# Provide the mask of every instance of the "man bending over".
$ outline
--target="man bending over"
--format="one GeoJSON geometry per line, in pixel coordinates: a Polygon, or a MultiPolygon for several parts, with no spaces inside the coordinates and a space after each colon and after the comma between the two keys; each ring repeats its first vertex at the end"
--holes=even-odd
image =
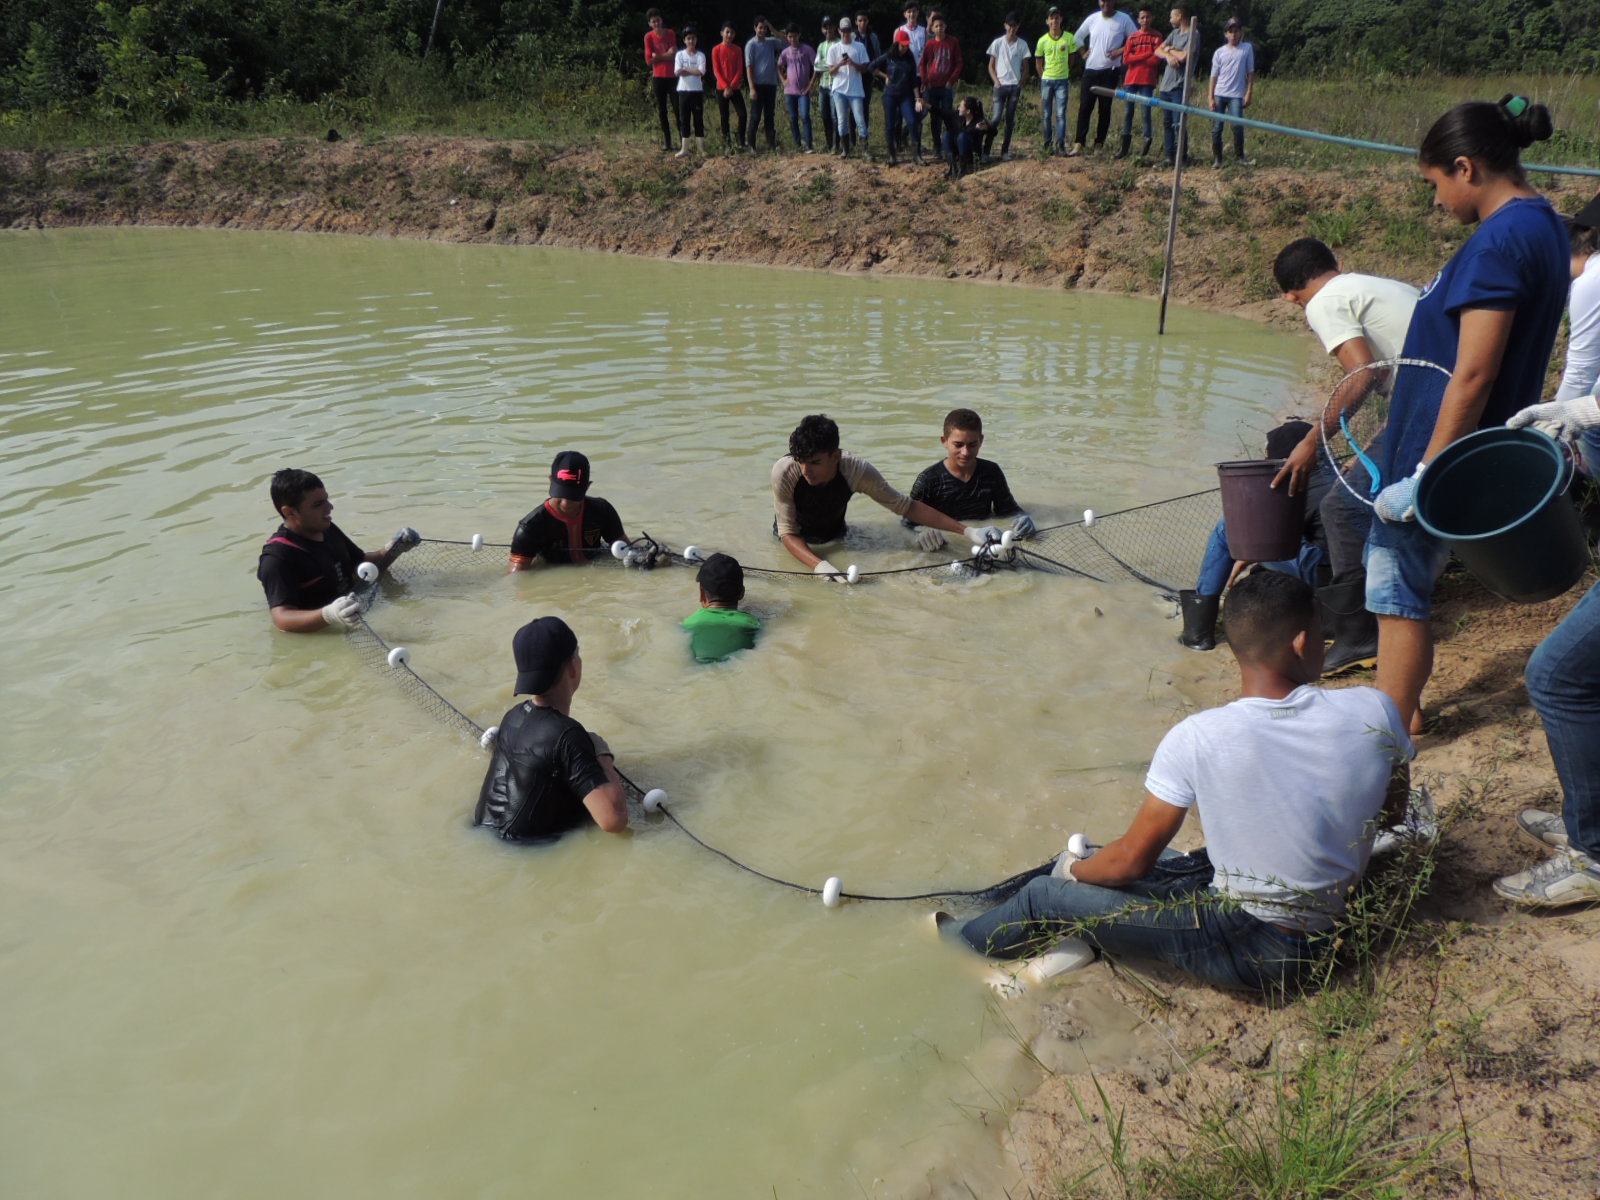
{"type": "Polygon", "coordinates": [[[1103,951],[1165,961],[1215,986],[1267,992],[1305,982],[1366,867],[1376,828],[1399,822],[1405,812],[1412,747],[1395,704],[1376,688],[1317,689],[1324,650],[1313,590],[1296,578],[1274,571],[1257,571],[1234,586],[1227,604],[1228,635],[1240,669],[1241,697],[1228,705],[1189,716],[1162,739],[1146,776],[1147,798],[1125,834],[1087,857],[1065,861],[1064,877],[1037,877],[1010,901],[961,925],[946,918],[942,929],[959,935],[974,950],[1005,959],[1038,954],[1065,935],[1075,935],[1103,951]],[[1200,806],[1209,846],[1185,855],[1167,850],[1189,810],[1200,806]]]}
{"type": "Polygon", "coordinates": [[[840,449],[837,423],[823,414],[807,415],[789,437],[789,454],[777,460],[771,473],[776,512],[773,531],[788,551],[814,573],[842,580],[845,574],[810,549],[810,545],[840,540],[847,531],[845,512],[852,496],[859,491],[913,524],[966,535],[976,546],[999,540],[1001,534],[995,526],[969,527],[919,501],[912,500],[893,489],[869,462],[840,449]]]}

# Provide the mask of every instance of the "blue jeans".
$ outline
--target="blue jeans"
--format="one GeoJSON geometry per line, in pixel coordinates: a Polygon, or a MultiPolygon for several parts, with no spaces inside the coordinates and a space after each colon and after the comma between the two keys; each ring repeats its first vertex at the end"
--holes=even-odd
{"type": "MultiPolygon", "coordinates": [[[[1212,532],[1202,562],[1195,587],[1197,594],[1205,596],[1221,595],[1235,560],[1227,547],[1225,522],[1219,519],[1212,532]]],[[[1320,548],[1314,544],[1303,540],[1297,559],[1264,563],[1265,568],[1294,576],[1314,588],[1318,585],[1318,571],[1325,561],[1325,556],[1320,548]]]]}
{"type": "Polygon", "coordinates": [[[847,97],[836,90],[832,94],[832,101],[835,115],[836,137],[840,143],[844,144],[851,128],[852,116],[864,149],[867,136],[867,128],[865,112],[865,102],[863,97],[847,97]]]}
{"type": "Polygon", "coordinates": [[[1004,120],[1002,147],[1002,154],[1009,153],[1021,89],[1020,85],[1000,85],[994,87],[992,91],[990,121],[992,127],[998,130],[1004,120]]]}
{"type": "Polygon", "coordinates": [[[808,150],[813,148],[813,134],[811,117],[810,94],[791,95],[786,93],[785,99],[793,141],[797,149],[803,145],[808,150]],[[804,136],[802,143],[802,128],[804,136]]]}
{"type": "Polygon", "coordinates": [[[1388,523],[1374,517],[1370,525],[1364,560],[1366,571],[1366,608],[1374,614],[1426,622],[1431,618],[1433,589],[1449,560],[1449,548],[1415,522],[1388,523]]]}
{"type": "MultiPolygon", "coordinates": [[[[1125,103],[1125,117],[1122,134],[1125,138],[1131,137],[1135,118],[1135,110],[1142,110],[1142,130],[1144,139],[1149,142],[1153,137],[1153,114],[1150,106],[1129,101],[1125,103]]],[[[1126,93],[1145,96],[1154,96],[1154,85],[1127,85],[1123,89],[1126,93]]]]}
{"type": "MultiPolygon", "coordinates": [[[[1236,117],[1243,117],[1243,97],[1224,97],[1218,96],[1212,102],[1210,111],[1236,117]]],[[[1213,158],[1221,159],[1224,121],[1213,121],[1212,142],[1213,158]]],[[[1245,156],[1244,143],[1244,126],[1237,124],[1231,124],[1236,157],[1242,160],[1245,156]]]]}
{"type": "Polygon", "coordinates": [[[1550,752],[1563,792],[1563,818],[1571,846],[1594,859],[1600,859],[1600,586],[1592,587],[1579,603],[1544,640],[1531,656],[1525,675],[1529,696],[1544,725],[1550,752]]]}
{"type": "MultiPolygon", "coordinates": [[[[1169,109],[1162,109],[1164,140],[1164,152],[1167,160],[1174,163],[1178,157],[1177,142],[1179,121],[1186,115],[1169,109]]],[[[1184,103],[1184,88],[1180,86],[1160,93],[1160,99],[1166,103],[1179,104],[1184,103]]],[[[1187,155],[1187,145],[1183,151],[1187,155]]],[[[1187,143],[1187,130],[1185,139],[1187,143]]]]}
{"type": "Polygon", "coordinates": [[[1067,137],[1067,117],[1070,83],[1068,79],[1054,80],[1041,80],[1042,128],[1044,145],[1047,150],[1053,143],[1058,148],[1064,148],[1067,137]]]}
{"type": "Polygon", "coordinates": [[[1294,938],[1249,914],[1210,888],[1214,871],[1204,848],[1186,855],[1167,850],[1144,879],[1117,889],[1047,877],[1034,878],[1010,901],[959,926],[960,935],[972,949],[997,958],[1019,958],[1041,953],[1063,935],[1078,936],[1105,951],[1166,962],[1214,986],[1265,992],[1305,977],[1315,965],[1324,937],[1294,938]]]}
{"type": "Polygon", "coordinates": [[[920,124],[917,119],[914,95],[909,92],[899,95],[885,91],[882,96],[887,142],[890,154],[894,155],[901,129],[913,140],[916,154],[921,155],[920,124]]]}

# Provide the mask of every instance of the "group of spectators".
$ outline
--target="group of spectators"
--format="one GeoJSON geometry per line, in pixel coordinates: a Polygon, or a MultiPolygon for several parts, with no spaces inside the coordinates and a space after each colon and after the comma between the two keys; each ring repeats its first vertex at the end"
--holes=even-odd
{"type": "MultiPolygon", "coordinates": [[[[928,124],[933,154],[956,174],[991,161],[997,139],[1000,159],[1010,161],[1018,111],[1029,79],[1038,77],[1043,153],[1072,157],[1104,149],[1112,121],[1112,98],[1097,91],[1120,87],[1132,95],[1183,105],[1199,66],[1200,39],[1187,4],[1174,5],[1167,14],[1168,32],[1160,32],[1158,8],[1144,4],[1132,16],[1118,9],[1119,0],[1104,0],[1071,33],[1061,8],[1048,9],[1045,29],[1030,48],[1017,13],[1008,13],[985,55],[991,93],[988,111],[978,96],[955,97],[967,64],[946,14],[933,9],[924,25],[921,5],[914,0],[904,8],[904,24],[882,37],[867,12],[822,19],[818,44],[810,44],[798,24],[787,25],[780,40],[767,17],[757,17],[748,40],[727,20],[708,54],[700,30],[668,28],[659,9],[650,9],[644,43],[663,149],[682,158],[705,153],[705,96],[710,89],[718,102],[722,143],[728,153],[778,149],[777,102],[781,91],[794,151],[816,153],[814,115],[820,119],[824,152],[870,158],[872,95],[881,94],[884,148],[892,166],[905,157],[924,165],[923,125],[928,124]],[[1074,55],[1083,58],[1075,135],[1068,149],[1068,105],[1074,55]]],[[[1253,99],[1256,60],[1241,23],[1231,18],[1224,26],[1225,43],[1212,53],[1207,101],[1212,112],[1240,118],[1253,99]]],[[[1150,156],[1154,139],[1153,104],[1128,99],[1115,159],[1131,154],[1136,116],[1142,123],[1141,156],[1150,156]]],[[[1164,163],[1173,166],[1179,154],[1179,111],[1162,107],[1164,163]]],[[[1223,121],[1216,121],[1212,133],[1213,166],[1223,165],[1223,121]]],[[[1238,163],[1246,166],[1243,126],[1230,121],[1238,163]]]]}

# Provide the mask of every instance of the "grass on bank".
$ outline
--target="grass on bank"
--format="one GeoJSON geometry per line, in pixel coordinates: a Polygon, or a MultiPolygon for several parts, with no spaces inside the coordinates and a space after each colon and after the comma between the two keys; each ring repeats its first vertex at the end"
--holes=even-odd
{"type": "MultiPolygon", "coordinates": [[[[334,128],[343,136],[371,139],[410,134],[541,141],[555,148],[610,143],[652,145],[659,135],[645,79],[559,70],[495,79],[462,81],[405,58],[396,58],[344,89],[307,104],[281,94],[243,103],[200,102],[179,107],[152,102],[130,108],[87,104],[72,108],[0,112],[0,147],[31,150],[112,146],[156,140],[208,140],[263,137],[321,137],[334,128]]],[[[1535,74],[1492,77],[1401,76],[1382,74],[1290,78],[1260,76],[1250,118],[1413,148],[1434,119],[1456,103],[1516,92],[1551,106],[1557,135],[1526,153],[1530,161],[1592,166],[1600,161],[1600,138],[1593,115],[1600,107],[1600,78],[1577,74],[1535,74]]],[[[1384,160],[1385,155],[1251,130],[1247,134],[1248,151],[1261,165],[1322,170],[1384,160]]],[[[1015,150],[1035,153],[1041,129],[1037,88],[1029,86],[1020,105],[1015,150]]],[[[1198,157],[1209,158],[1210,121],[1197,119],[1198,157]]],[[[706,121],[710,144],[717,144],[717,104],[708,96],[706,121]]],[[[1124,104],[1116,102],[1108,143],[1115,146],[1122,128],[1124,104]]],[[[786,114],[776,116],[780,149],[789,142],[786,114]]],[[[989,89],[970,86],[960,89],[989,105],[989,89]]],[[[1142,114],[1135,114],[1135,150],[1142,141],[1142,114]]],[[[875,102],[869,123],[881,131],[882,113],[875,102]]],[[[1160,112],[1153,113],[1156,150],[1160,149],[1160,112]]],[[[1079,99],[1075,87],[1068,122],[1076,122],[1079,99]]],[[[817,138],[821,137],[820,114],[812,114],[817,138]]],[[[1197,89],[1204,107],[1204,82],[1197,89]]]]}
{"type": "Polygon", "coordinates": [[[1154,1152],[1138,1149],[1131,1116],[1113,1101],[1097,1078],[1073,1093],[1099,1162],[1057,1185],[1060,1200],[1397,1200],[1427,1192],[1431,1181],[1472,1182],[1470,1135],[1463,1125],[1443,1122],[1433,1129],[1422,1119],[1429,1109],[1446,1109],[1462,1047],[1449,1031],[1463,1023],[1438,1019],[1431,1006],[1410,1035],[1395,1037],[1390,1017],[1404,987],[1415,988],[1419,962],[1442,972],[1438,941],[1448,932],[1415,920],[1414,909],[1428,888],[1435,862],[1432,852],[1413,851],[1374,873],[1346,916],[1338,951],[1317,992],[1261,1014],[1274,1027],[1266,1066],[1233,1063],[1240,1076],[1235,1085],[1193,1088],[1172,1110],[1182,1127],[1154,1152]]]}

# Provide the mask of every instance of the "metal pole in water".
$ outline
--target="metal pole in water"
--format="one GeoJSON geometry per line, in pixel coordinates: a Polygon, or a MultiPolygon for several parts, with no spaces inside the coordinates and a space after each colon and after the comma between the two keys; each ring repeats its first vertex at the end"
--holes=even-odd
{"type": "MultiPolygon", "coordinates": [[[[1186,136],[1188,112],[1179,112],[1176,136],[1173,181],[1159,307],[1158,336],[1164,334],[1167,309],[1172,276],[1174,251],[1182,189],[1183,172],[1188,151],[1186,136]]],[[[1184,103],[1186,107],[1192,103],[1191,90],[1194,64],[1197,57],[1200,25],[1197,17],[1190,16],[1190,33],[1184,66],[1184,103]]]]}

